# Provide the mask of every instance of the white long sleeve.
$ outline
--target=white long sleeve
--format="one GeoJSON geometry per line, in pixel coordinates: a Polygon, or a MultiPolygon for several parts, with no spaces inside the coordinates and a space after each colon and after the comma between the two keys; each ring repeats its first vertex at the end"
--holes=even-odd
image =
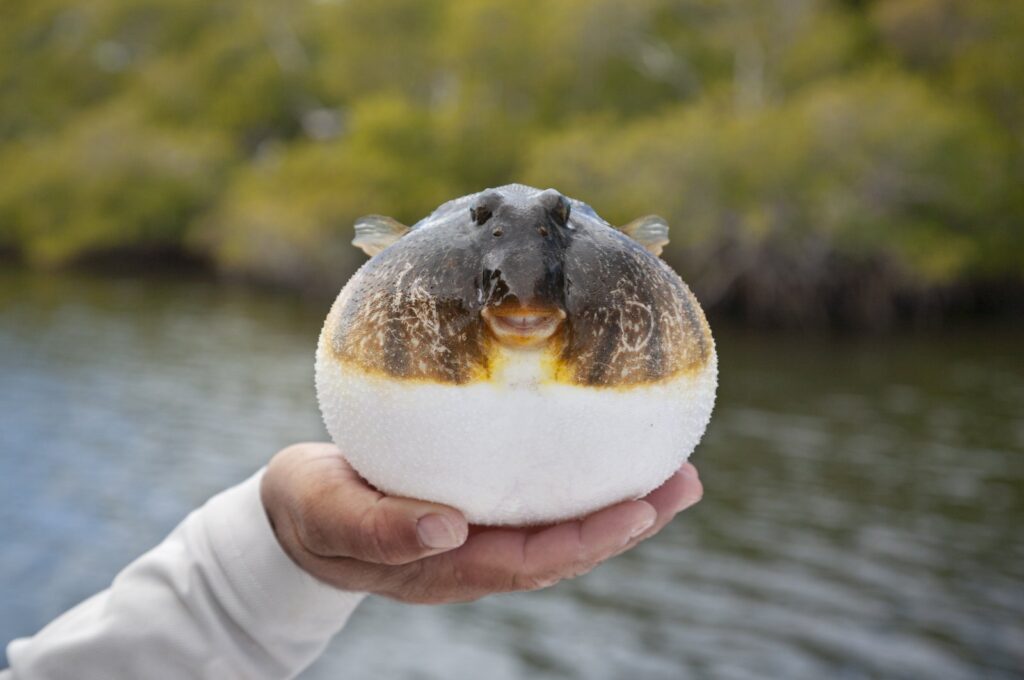
{"type": "Polygon", "coordinates": [[[34,636],[11,642],[7,649],[10,670],[0,671],[0,680],[109,680],[144,678],[153,680],[190,678],[274,680],[295,676],[320,654],[332,636],[339,631],[364,595],[334,589],[308,575],[290,560],[276,540],[259,497],[261,471],[241,484],[222,492],[187,517],[161,544],[136,560],[117,575],[111,587],[66,612],[34,636]]]}

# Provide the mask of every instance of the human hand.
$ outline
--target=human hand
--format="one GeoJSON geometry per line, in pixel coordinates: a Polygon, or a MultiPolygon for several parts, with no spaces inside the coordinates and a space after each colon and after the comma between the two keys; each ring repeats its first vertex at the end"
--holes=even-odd
{"type": "Polygon", "coordinates": [[[703,492],[695,466],[687,463],[664,484],[641,500],[618,503],[581,519],[550,526],[519,529],[469,526],[460,512],[448,506],[382,494],[366,484],[331,443],[305,443],[291,446],[274,455],[262,480],[261,497],[280,544],[295,563],[319,580],[346,590],[372,592],[405,602],[434,603],[469,601],[497,592],[538,589],[587,572],[604,560],[628,550],[664,527],[677,513],[699,501],[703,492]]]}

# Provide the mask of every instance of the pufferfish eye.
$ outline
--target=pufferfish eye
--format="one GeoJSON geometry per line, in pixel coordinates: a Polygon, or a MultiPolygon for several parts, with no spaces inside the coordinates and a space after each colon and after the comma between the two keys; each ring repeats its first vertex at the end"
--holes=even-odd
{"type": "Polygon", "coordinates": [[[501,204],[502,200],[501,195],[494,191],[490,191],[483,194],[470,209],[470,214],[473,221],[476,225],[481,226],[485,224],[492,216],[497,207],[501,204]]]}
{"type": "Polygon", "coordinates": [[[470,209],[470,213],[473,220],[478,226],[481,226],[487,222],[492,215],[490,209],[485,206],[475,206],[470,209]]]}

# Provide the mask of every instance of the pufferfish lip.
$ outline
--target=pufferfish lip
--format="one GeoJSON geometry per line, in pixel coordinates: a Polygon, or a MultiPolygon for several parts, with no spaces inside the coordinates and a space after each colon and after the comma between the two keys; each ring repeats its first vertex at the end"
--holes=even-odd
{"type": "Polygon", "coordinates": [[[566,317],[565,311],[557,308],[544,309],[517,307],[485,307],[481,312],[482,318],[495,337],[503,344],[514,347],[533,347],[545,342],[553,336],[566,317]]]}

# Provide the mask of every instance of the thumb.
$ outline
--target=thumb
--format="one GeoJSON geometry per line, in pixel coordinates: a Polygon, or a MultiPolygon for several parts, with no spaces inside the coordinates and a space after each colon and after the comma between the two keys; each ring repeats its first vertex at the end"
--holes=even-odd
{"type": "Polygon", "coordinates": [[[348,557],[379,564],[400,565],[459,547],[465,542],[468,534],[468,523],[459,511],[448,506],[411,499],[384,495],[368,486],[355,473],[335,477],[329,485],[318,485],[302,500],[293,516],[300,541],[307,550],[321,557],[348,557]]]}

